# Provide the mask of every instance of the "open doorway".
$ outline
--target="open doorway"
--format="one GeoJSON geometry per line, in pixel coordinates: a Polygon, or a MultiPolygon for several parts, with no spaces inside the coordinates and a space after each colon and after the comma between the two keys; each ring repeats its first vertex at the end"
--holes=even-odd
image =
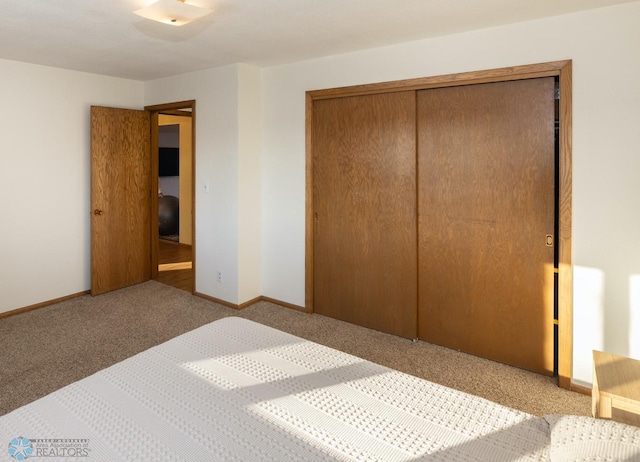
{"type": "Polygon", "coordinates": [[[194,102],[186,102],[146,108],[152,112],[152,180],[155,184],[153,191],[157,191],[152,202],[152,268],[152,278],[162,283],[193,293],[195,289],[194,240],[194,130],[194,102]]]}

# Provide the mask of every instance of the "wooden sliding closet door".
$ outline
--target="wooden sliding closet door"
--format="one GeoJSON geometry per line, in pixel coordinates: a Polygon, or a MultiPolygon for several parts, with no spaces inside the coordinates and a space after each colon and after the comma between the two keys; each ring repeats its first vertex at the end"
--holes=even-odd
{"type": "Polygon", "coordinates": [[[417,333],[417,304],[416,169],[415,92],[392,93],[314,101],[313,109],[313,176],[314,219],[314,312],[408,338],[415,338],[417,333]]]}
{"type": "Polygon", "coordinates": [[[553,373],[554,357],[554,246],[549,240],[554,233],[555,182],[554,113],[554,78],[535,79],[425,90],[418,92],[419,262],[419,337],[428,341],[548,375],[553,373]]]}

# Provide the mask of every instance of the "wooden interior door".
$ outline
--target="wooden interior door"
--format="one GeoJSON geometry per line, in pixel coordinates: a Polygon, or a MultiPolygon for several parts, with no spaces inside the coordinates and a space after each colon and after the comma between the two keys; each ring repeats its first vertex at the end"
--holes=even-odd
{"type": "Polygon", "coordinates": [[[554,78],[535,79],[424,90],[418,92],[419,256],[419,337],[428,341],[548,375],[553,374],[554,357],[554,247],[547,242],[554,233],[555,209],[554,78]]]}
{"type": "Polygon", "coordinates": [[[95,295],[149,280],[151,272],[150,209],[151,205],[150,144],[150,113],[146,111],[100,107],[93,106],[91,110],[91,257],[92,279],[91,294],[95,295]]]}
{"type": "Polygon", "coordinates": [[[313,250],[314,312],[408,338],[415,338],[417,322],[416,226],[415,161],[415,92],[392,93],[323,100],[313,103],[313,172],[314,245],[313,250]]]}

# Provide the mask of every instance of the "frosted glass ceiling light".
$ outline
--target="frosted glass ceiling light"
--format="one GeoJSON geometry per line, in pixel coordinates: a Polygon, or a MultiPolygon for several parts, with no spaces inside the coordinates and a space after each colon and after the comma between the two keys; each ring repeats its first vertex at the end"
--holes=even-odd
{"type": "Polygon", "coordinates": [[[211,9],[199,7],[185,2],[185,0],[159,0],[146,7],[135,11],[135,14],[148,19],[175,26],[182,26],[205,16],[213,12],[211,9]]]}

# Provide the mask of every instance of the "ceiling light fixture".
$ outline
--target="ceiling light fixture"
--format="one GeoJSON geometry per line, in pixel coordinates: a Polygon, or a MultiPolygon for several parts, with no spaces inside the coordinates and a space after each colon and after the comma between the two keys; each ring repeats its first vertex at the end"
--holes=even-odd
{"type": "Polygon", "coordinates": [[[133,12],[144,18],[175,26],[181,26],[187,24],[210,14],[213,10],[201,7],[185,2],[185,0],[159,0],[146,7],[133,12]]]}

